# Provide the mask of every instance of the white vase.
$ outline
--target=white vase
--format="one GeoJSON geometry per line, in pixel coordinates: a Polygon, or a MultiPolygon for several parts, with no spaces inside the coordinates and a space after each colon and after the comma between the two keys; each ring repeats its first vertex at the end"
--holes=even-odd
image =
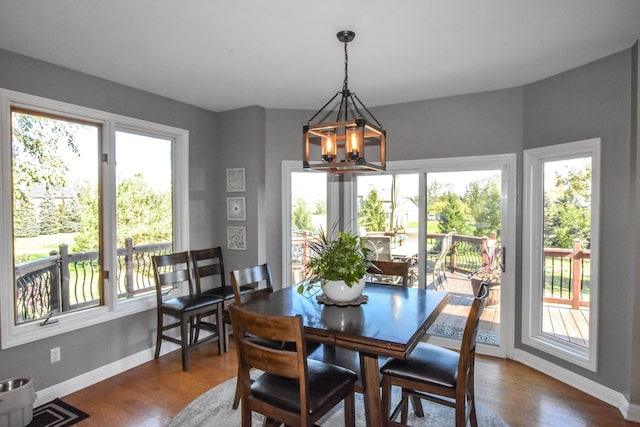
{"type": "Polygon", "coordinates": [[[345,302],[352,301],[359,297],[363,292],[365,284],[364,277],[359,282],[355,283],[350,287],[343,281],[329,281],[322,286],[323,291],[326,296],[332,300],[338,302],[345,302]]]}

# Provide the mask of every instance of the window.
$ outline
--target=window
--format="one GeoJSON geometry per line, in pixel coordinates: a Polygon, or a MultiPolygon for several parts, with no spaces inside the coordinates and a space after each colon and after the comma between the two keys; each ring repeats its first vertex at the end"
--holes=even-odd
{"type": "Polygon", "coordinates": [[[140,134],[129,131],[118,130],[116,134],[116,239],[119,250],[117,275],[118,283],[118,299],[122,300],[153,293],[154,286],[150,255],[170,252],[172,248],[173,236],[172,196],[171,192],[172,176],[172,139],[140,134]]]}
{"type": "Polygon", "coordinates": [[[337,216],[335,212],[337,205],[335,199],[337,180],[335,176],[322,172],[306,171],[302,169],[302,161],[284,161],[282,165],[283,207],[283,286],[290,286],[301,281],[306,258],[309,254],[308,242],[315,237],[315,232],[320,228],[326,231],[335,223],[337,216]]]}
{"type": "Polygon", "coordinates": [[[598,293],[597,268],[598,263],[599,185],[600,139],[593,139],[530,150],[524,152],[525,189],[523,267],[523,342],[531,346],[591,370],[596,370],[598,293]]]}
{"type": "MultiPolygon", "coordinates": [[[[380,174],[331,174],[303,172],[301,161],[284,161],[282,166],[283,224],[283,281],[289,286],[294,283],[292,271],[292,230],[296,183],[302,177],[321,180],[311,185],[305,183],[301,186],[310,197],[318,197],[323,185],[327,186],[327,223],[330,227],[339,220],[342,229],[359,232],[372,242],[371,248],[381,248],[375,255],[399,259],[411,263],[411,286],[434,288],[438,274],[430,262],[433,251],[441,252],[443,234],[437,227],[443,221],[447,203],[441,203],[445,193],[456,193],[466,200],[471,211],[475,208],[478,212],[466,224],[481,234],[487,233],[487,237],[456,235],[454,250],[448,251],[447,264],[442,273],[448,276],[451,285],[466,277],[485,262],[482,253],[483,248],[515,248],[516,154],[506,154],[464,158],[397,161],[387,163],[387,172],[380,174]],[[373,241],[384,241],[385,247],[380,246],[373,241]]],[[[479,334],[481,352],[502,357],[514,348],[515,299],[514,250],[491,251],[506,268],[501,273],[501,289],[497,294],[496,303],[482,323],[485,330],[479,334]]],[[[449,299],[453,308],[431,332],[430,342],[451,346],[457,345],[452,337],[456,332],[449,322],[467,308],[457,289],[445,286],[445,290],[455,293],[456,298],[449,299]]],[[[472,289],[472,283],[465,283],[466,289],[472,289]]]]}
{"type": "Polygon", "coordinates": [[[155,307],[154,285],[150,259],[153,254],[188,248],[187,199],[187,166],[188,133],[182,130],[14,92],[1,90],[0,97],[2,106],[0,160],[2,185],[0,196],[2,249],[8,256],[0,260],[3,274],[0,287],[2,335],[2,348],[10,347],[155,307]]]}
{"type": "Polygon", "coordinates": [[[13,237],[14,247],[13,260],[15,280],[15,325],[41,320],[46,317],[102,305],[103,301],[103,285],[101,279],[100,229],[101,216],[98,209],[99,191],[99,162],[101,124],[76,122],[66,118],[18,108],[11,108],[11,152],[13,223],[13,237]]]}

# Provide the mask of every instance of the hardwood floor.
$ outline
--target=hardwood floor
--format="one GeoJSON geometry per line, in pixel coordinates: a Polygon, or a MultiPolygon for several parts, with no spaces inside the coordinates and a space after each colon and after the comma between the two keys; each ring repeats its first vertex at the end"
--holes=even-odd
{"type": "MultiPolygon", "coordinates": [[[[63,400],[89,413],[90,417],[77,425],[82,427],[99,426],[138,427],[166,426],[181,409],[198,396],[209,389],[235,376],[237,365],[234,343],[230,351],[223,356],[218,355],[216,345],[206,346],[191,353],[190,371],[182,372],[179,350],[67,396],[63,400]]],[[[476,399],[499,415],[512,426],[639,426],[640,424],[625,421],[617,409],[539,372],[513,361],[483,356],[478,356],[476,364],[476,399]]]]}

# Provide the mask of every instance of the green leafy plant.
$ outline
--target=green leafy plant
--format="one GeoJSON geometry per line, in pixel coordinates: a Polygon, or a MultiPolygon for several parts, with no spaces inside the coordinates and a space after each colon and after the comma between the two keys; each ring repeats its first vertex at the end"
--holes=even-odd
{"type": "Polygon", "coordinates": [[[317,232],[317,238],[309,243],[311,256],[305,267],[305,280],[298,286],[298,292],[302,293],[305,289],[310,289],[318,285],[323,285],[329,281],[342,280],[350,287],[359,281],[366,274],[368,269],[372,264],[369,258],[371,250],[362,246],[360,237],[356,234],[338,231],[336,239],[331,237],[332,233],[326,233],[321,227],[317,232]]]}

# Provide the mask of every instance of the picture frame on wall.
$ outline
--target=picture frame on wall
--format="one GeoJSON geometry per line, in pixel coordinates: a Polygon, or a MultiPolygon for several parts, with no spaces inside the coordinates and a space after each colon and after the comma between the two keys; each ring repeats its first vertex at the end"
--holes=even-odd
{"type": "Polygon", "coordinates": [[[227,197],[227,221],[246,221],[246,197],[227,197]]]}
{"type": "Polygon", "coordinates": [[[245,183],[245,168],[226,168],[226,178],[227,192],[243,192],[246,190],[245,183]]]}
{"type": "Polygon", "coordinates": [[[227,248],[231,250],[246,250],[246,227],[242,226],[227,226],[227,248]]]}

